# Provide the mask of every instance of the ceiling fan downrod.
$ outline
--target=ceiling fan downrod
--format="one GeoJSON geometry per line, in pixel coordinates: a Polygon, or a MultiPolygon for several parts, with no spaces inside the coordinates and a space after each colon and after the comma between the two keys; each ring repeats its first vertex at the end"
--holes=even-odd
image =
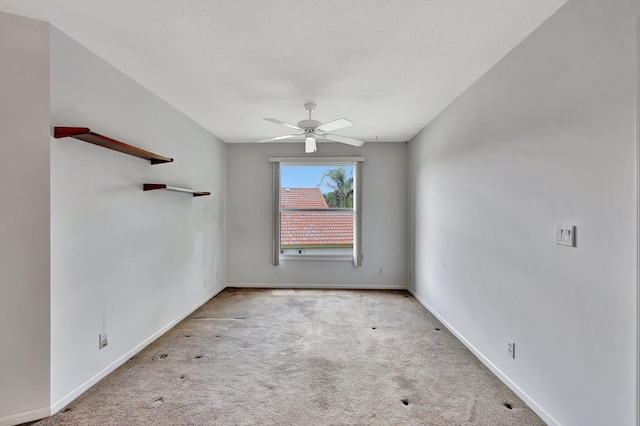
{"type": "Polygon", "coordinates": [[[301,120],[297,125],[301,128],[305,130],[305,133],[314,133],[315,129],[317,129],[322,123],[316,120],[313,120],[311,117],[312,112],[315,110],[316,104],[312,103],[308,103],[304,105],[309,114],[309,118],[306,120],[301,120]]]}

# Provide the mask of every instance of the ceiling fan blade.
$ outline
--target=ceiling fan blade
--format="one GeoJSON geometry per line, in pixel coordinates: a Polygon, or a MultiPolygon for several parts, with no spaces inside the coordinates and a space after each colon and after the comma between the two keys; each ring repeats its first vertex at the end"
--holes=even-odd
{"type": "Polygon", "coordinates": [[[326,139],[334,141],[343,143],[354,146],[362,146],[364,142],[364,141],[357,139],[349,137],[326,133],[328,134],[321,135],[326,139]]]}
{"type": "Polygon", "coordinates": [[[305,140],[305,153],[313,153],[317,151],[316,139],[312,137],[306,137],[305,140]]]}
{"type": "Polygon", "coordinates": [[[304,135],[302,134],[292,134],[288,135],[282,136],[256,141],[261,143],[263,142],[266,142],[277,141],[281,140],[296,137],[304,135]]]}
{"type": "Polygon", "coordinates": [[[303,130],[303,129],[295,125],[290,124],[276,119],[270,118],[264,118],[264,120],[277,124],[284,125],[284,126],[298,130],[303,130]]]}
{"type": "Polygon", "coordinates": [[[351,126],[354,124],[349,120],[344,118],[340,118],[323,124],[319,126],[318,127],[317,129],[322,131],[325,132],[347,127],[351,126]]]}

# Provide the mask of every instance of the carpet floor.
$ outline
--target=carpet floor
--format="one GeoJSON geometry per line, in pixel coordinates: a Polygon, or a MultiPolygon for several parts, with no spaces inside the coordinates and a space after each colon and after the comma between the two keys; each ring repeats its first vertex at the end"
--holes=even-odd
{"type": "Polygon", "coordinates": [[[34,423],[38,425],[323,425],[544,425],[543,421],[485,367],[449,332],[409,294],[402,291],[226,289],[54,416],[34,423]]]}

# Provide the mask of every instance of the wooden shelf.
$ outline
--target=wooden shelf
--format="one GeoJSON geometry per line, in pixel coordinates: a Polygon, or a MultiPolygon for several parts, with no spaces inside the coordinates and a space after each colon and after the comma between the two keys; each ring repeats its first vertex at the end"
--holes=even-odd
{"type": "Polygon", "coordinates": [[[90,143],[117,151],[134,156],[148,160],[153,164],[157,164],[173,162],[173,158],[165,157],[139,148],[107,137],[90,131],[90,128],[78,127],[54,127],[54,138],[72,137],[90,143]]]}
{"type": "Polygon", "coordinates": [[[190,189],[175,187],[169,186],[164,184],[160,184],[144,183],[143,186],[143,191],[156,190],[166,190],[170,191],[188,193],[193,194],[193,197],[204,196],[210,195],[210,192],[201,191],[197,191],[190,189]]]}

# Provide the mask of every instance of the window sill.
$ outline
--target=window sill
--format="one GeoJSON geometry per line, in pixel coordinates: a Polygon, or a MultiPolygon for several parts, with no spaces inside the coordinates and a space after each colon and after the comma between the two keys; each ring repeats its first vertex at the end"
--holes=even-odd
{"type": "Polygon", "coordinates": [[[348,261],[353,262],[353,255],[317,255],[305,255],[303,254],[297,255],[280,255],[280,261],[348,261]]]}

